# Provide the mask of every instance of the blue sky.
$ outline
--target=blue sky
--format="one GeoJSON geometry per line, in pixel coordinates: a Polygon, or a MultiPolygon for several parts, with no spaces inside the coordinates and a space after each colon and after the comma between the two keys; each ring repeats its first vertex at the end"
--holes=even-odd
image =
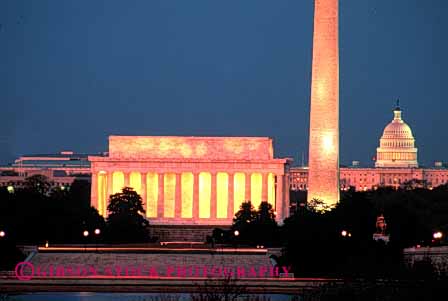
{"type": "MultiPolygon", "coordinates": [[[[242,1],[192,0],[96,1],[42,0],[36,1],[0,0],[0,99],[2,107],[0,122],[0,162],[5,163],[24,153],[43,153],[67,150],[92,153],[107,150],[107,135],[182,135],[269,136],[274,138],[276,157],[294,157],[298,163],[301,152],[307,152],[311,66],[313,0],[248,0],[242,1]]],[[[441,0],[340,0],[340,150],[341,164],[357,160],[370,165],[384,127],[391,119],[396,98],[400,98],[404,119],[413,129],[421,163],[431,165],[434,160],[448,161],[448,136],[446,131],[448,50],[448,19],[442,14],[448,10],[448,2],[441,0]]]]}

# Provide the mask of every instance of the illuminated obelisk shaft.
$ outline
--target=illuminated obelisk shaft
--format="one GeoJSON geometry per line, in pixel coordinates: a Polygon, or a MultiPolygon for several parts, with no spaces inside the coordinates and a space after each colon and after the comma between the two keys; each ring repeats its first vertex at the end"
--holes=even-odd
{"type": "Polygon", "coordinates": [[[311,101],[310,118],[308,193],[308,200],[317,199],[324,201],[328,205],[333,205],[339,201],[339,71],[338,26],[338,0],[315,0],[313,44],[312,73],[311,101]]]}

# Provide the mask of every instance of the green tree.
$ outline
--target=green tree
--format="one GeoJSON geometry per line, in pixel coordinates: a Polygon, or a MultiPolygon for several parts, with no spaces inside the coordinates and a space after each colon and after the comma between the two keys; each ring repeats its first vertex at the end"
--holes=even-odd
{"type": "Polygon", "coordinates": [[[117,243],[140,242],[147,242],[149,239],[149,222],[145,219],[143,215],[145,212],[140,195],[131,188],[125,186],[120,193],[117,193],[110,196],[110,202],[107,209],[109,213],[106,224],[106,237],[108,241],[117,243]]]}

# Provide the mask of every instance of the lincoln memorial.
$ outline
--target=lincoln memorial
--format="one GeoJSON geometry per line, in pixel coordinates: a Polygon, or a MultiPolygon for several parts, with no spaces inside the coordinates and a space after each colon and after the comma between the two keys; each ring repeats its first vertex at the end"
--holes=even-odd
{"type": "Polygon", "coordinates": [[[256,209],[263,200],[271,203],[276,213],[276,219],[280,222],[289,214],[289,189],[288,168],[290,159],[274,159],[272,139],[267,137],[173,137],[151,136],[109,136],[109,151],[107,156],[89,156],[92,174],[91,203],[106,218],[109,195],[120,192],[123,187],[132,187],[142,198],[146,212],[146,216],[154,225],[229,225],[243,201],[250,200],[256,209]]]}

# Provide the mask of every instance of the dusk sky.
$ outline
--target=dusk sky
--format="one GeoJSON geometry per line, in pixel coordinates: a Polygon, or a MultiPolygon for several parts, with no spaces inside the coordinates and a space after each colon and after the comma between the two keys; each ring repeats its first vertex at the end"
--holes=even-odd
{"type": "MultiPolygon", "coordinates": [[[[37,1],[0,0],[0,163],[8,163],[21,154],[58,152],[64,150],[87,153],[106,151],[108,135],[267,136],[274,138],[276,157],[295,157],[295,164],[301,164],[300,154],[308,151],[308,142],[313,16],[313,0],[203,0],[80,1],[70,0],[37,1]]],[[[448,19],[445,15],[448,10],[448,0],[340,0],[340,158],[343,165],[359,159],[363,164],[371,164],[383,129],[392,119],[395,100],[399,97],[403,110],[403,118],[411,126],[419,152],[419,164],[432,165],[435,160],[448,161],[448,92],[448,19]]]]}

